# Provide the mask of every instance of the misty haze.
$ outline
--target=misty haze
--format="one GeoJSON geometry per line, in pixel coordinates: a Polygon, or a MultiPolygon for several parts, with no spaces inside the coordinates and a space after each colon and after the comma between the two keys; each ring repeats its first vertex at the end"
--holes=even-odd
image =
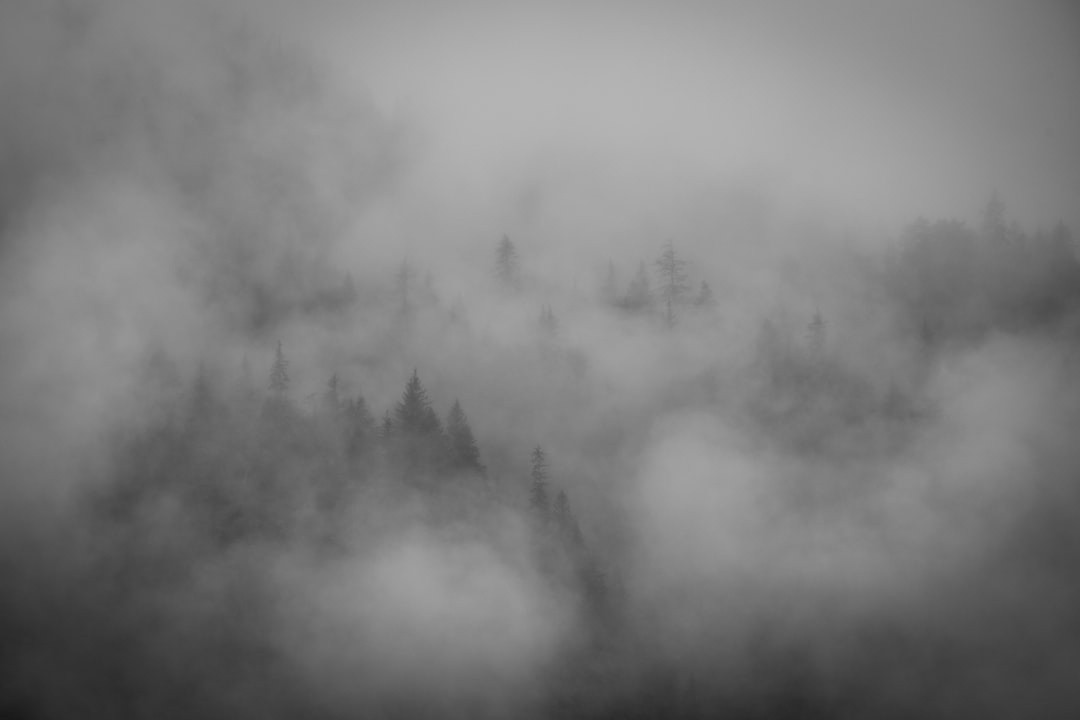
{"type": "Polygon", "coordinates": [[[902,2],[377,2],[254,0],[3,0],[0,4],[0,716],[13,719],[166,718],[657,718],[1080,718],[1080,444],[1080,12],[1065,1],[954,0],[902,2]]]}

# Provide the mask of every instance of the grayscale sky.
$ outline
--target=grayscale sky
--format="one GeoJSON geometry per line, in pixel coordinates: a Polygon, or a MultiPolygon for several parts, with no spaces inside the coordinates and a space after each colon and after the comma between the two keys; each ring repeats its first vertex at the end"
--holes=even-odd
{"type": "Polygon", "coordinates": [[[920,214],[974,219],[992,190],[999,189],[1012,216],[1027,228],[1062,220],[1080,228],[1080,10],[1066,2],[929,1],[833,2],[659,2],[325,3],[329,13],[289,10],[310,27],[383,108],[419,118],[446,168],[465,182],[496,183],[505,167],[558,147],[631,164],[638,169],[664,165],[701,178],[753,177],[807,199],[892,229],[920,214]]]}

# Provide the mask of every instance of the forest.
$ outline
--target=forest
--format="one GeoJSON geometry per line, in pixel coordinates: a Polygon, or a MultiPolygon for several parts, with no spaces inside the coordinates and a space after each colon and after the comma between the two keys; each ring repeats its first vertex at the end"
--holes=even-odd
{"type": "MultiPolygon", "coordinates": [[[[241,3],[192,9],[161,0],[149,11],[123,0],[81,6],[58,0],[0,9],[0,89],[12,108],[0,122],[0,716],[14,718],[1071,718],[1079,706],[1080,620],[1080,450],[1080,247],[1063,218],[1027,227],[1013,218],[1009,194],[991,190],[968,219],[918,217],[884,231],[769,199],[770,189],[677,183],[670,200],[643,200],[585,159],[551,154],[491,192],[495,208],[470,205],[456,166],[431,171],[423,128],[378,107],[241,3]]],[[[666,197],[660,176],[643,181],[649,197],[666,197]]]]}

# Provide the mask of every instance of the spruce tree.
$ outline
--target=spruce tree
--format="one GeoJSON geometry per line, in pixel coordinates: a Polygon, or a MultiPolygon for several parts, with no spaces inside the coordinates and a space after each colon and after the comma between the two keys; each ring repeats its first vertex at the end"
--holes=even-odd
{"type": "Polygon", "coordinates": [[[659,284],[660,297],[664,303],[665,323],[670,329],[676,325],[676,307],[682,304],[689,289],[687,282],[686,262],[677,256],[671,241],[665,243],[663,251],[655,263],[660,283],[659,284]]]}
{"type": "Polygon", "coordinates": [[[394,414],[394,426],[397,432],[404,434],[417,435],[427,434],[433,430],[431,419],[434,416],[430,400],[418,376],[418,371],[415,369],[407,384],[401,399],[395,407],[394,414]]]}
{"type": "Polygon", "coordinates": [[[548,466],[544,450],[538,444],[532,453],[531,487],[530,485],[529,505],[530,509],[535,515],[542,525],[547,525],[550,514],[550,503],[548,495],[548,466]]]}
{"type": "Polygon", "coordinates": [[[495,268],[495,277],[505,289],[517,289],[520,281],[520,273],[517,249],[507,235],[504,234],[496,249],[495,268]]]}
{"type": "Polygon", "coordinates": [[[288,391],[290,380],[288,373],[288,362],[283,353],[281,340],[279,340],[276,347],[275,358],[271,369],[269,386],[272,393],[276,398],[284,398],[288,391]]]}
{"type": "Polygon", "coordinates": [[[484,468],[480,461],[479,450],[466,416],[458,400],[456,398],[447,416],[446,429],[449,440],[452,466],[456,469],[483,472],[484,468]]]}

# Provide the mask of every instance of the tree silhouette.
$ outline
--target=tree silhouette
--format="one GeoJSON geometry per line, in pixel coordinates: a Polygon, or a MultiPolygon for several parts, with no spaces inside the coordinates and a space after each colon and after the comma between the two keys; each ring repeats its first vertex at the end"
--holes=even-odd
{"type": "Polygon", "coordinates": [[[289,388],[290,380],[288,373],[288,362],[285,357],[282,348],[282,342],[279,340],[276,347],[275,356],[270,375],[269,387],[272,393],[278,398],[283,398],[287,393],[289,388]]]}
{"type": "Polygon", "coordinates": [[[532,464],[529,503],[530,510],[534,513],[541,525],[547,526],[550,513],[550,501],[548,495],[548,465],[544,451],[541,446],[537,445],[531,455],[532,464]]]}
{"type": "Polygon", "coordinates": [[[520,269],[517,248],[505,233],[496,248],[495,269],[495,277],[505,289],[518,289],[520,281],[520,269]]]}
{"type": "Polygon", "coordinates": [[[466,416],[458,400],[456,398],[447,416],[446,427],[451,453],[451,462],[454,469],[484,472],[484,467],[480,461],[479,450],[466,416]]]}
{"type": "Polygon", "coordinates": [[[659,292],[665,307],[665,324],[670,328],[675,327],[676,321],[675,308],[684,302],[686,294],[689,290],[687,279],[686,262],[677,256],[671,240],[665,243],[663,251],[655,263],[659,280],[659,292]]]}

